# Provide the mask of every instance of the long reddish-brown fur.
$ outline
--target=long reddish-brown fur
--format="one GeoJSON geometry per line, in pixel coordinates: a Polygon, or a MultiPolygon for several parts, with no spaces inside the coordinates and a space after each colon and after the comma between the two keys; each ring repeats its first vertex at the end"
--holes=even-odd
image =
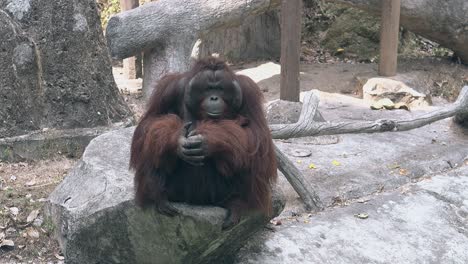
{"type": "Polygon", "coordinates": [[[196,63],[188,73],[167,75],[159,81],[149,102],[149,107],[135,130],[132,143],[130,165],[135,171],[136,203],[141,206],[166,202],[167,200],[200,204],[214,204],[242,212],[253,209],[261,211],[267,215],[271,215],[271,187],[277,176],[277,167],[273,144],[262,106],[262,94],[258,86],[248,77],[234,74],[223,62],[213,58],[209,58],[196,63]],[[203,166],[190,166],[177,156],[177,140],[183,131],[185,118],[183,108],[184,89],[180,89],[179,83],[184,77],[189,79],[202,70],[213,67],[224,70],[230,78],[237,81],[242,91],[242,105],[233,117],[216,120],[205,119],[198,122],[195,128],[196,133],[203,135],[206,140],[208,157],[203,166]]]}

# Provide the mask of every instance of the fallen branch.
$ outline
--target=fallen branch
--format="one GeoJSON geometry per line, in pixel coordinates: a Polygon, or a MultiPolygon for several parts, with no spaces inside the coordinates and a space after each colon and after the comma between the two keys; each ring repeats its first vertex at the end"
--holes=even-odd
{"type": "Polygon", "coordinates": [[[297,192],[305,204],[307,210],[318,211],[322,210],[323,208],[321,201],[317,194],[313,189],[299,170],[289,159],[286,155],[282,153],[280,149],[275,146],[275,152],[277,157],[279,170],[283,173],[296,192],[297,192]]]}
{"type": "Polygon", "coordinates": [[[468,86],[465,86],[461,91],[456,102],[444,108],[430,112],[408,119],[404,120],[382,119],[374,121],[348,122],[314,122],[313,118],[317,109],[319,100],[317,96],[311,92],[307,92],[305,96],[301,114],[298,122],[291,124],[280,124],[270,125],[271,132],[274,139],[283,139],[312,136],[344,134],[349,133],[368,133],[405,131],[421,127],[443,119],[455,116],[458,122],[462,122],[468,114],[468,86]]]}
{"type": "MultiPolygon", "coordinates": [[[[112,57],[122,59],[135,55],[147,50],[167,48],[172,43],[182,40],[184,45],[189,47],[189,54],[195,42],[202,33],[217,28],[228,27],[236,23],[240,24],[245,17],[262,13],[280,6],[281,0],[259,0],[241,1],[219,0],[160,0],[155,2],[148,3],[137,8],[120,13],[110,18],[106,31],[108,44],[112,57]]],[[[187,63],[187,60],[180,63],[187,63]]]]}
{"type": "MultiPolygon", "coordinates": [[[[375,121],[363,122],[339,122],[335,123],[325,122],[315,122],[313,119],[317,111],[319,100],[318,96],[312,91],[307,92],[304,97],[302,110],[298,122],[291,124],[278,124],[270,125],[271,132],[274,139],[284,139],[311,136],[343,134],[348,133],[365,133],[388,132],[404,131],[418,128],[445,118],[454,117],[458,124],[468,123],[468,86],[465,86],[461,91],[457,101],[453,104],[447,107],[423,114],[411,119],[403,120],[389,120],[383,119],[375,121]]],[[[304,202],[308,210],[318,211],[323,208],[322,204],[318,196],[297,167],[276,146],[275,149],[279,170],[281,171],[304,202]]]]}

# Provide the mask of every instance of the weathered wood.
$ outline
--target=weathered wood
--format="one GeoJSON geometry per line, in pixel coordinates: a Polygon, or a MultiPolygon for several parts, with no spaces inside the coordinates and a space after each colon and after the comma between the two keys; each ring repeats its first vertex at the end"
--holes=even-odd
{"type": "Polygon", "coordinates": [[[314,121],[314,117],[316,114],[319,102],[319,97],[312,91],[310,91],[305,93],[303,100],[303,103],[301,113],[297,122],[293,124],[271,124],[270,127],[271,132],[274,139],[284,139],[297,137],[294,135],[299,135],[307,131],[314,129],[317,124],[320,124],[314,121]]]}
{"type": "MultiPolygon", "coordinates": [[[[124,76],[128,79],[132,79],[141,78],[142,76],[142,58],[141,54],[137,54],[133,57],[130,57],[123,60],[123,72],[124,76]]],[[[125,11],[130,10],[138,7],[139,5],[139,1],[137,0],[120,0],[121,11],[125,11]]]]}
{"type": "MultiPolygon", "coordinates": [[[[401,11],[400,24],[407,29],[424,37],[440,44],[445,47],[452,49],[462,60],[463,63],[468,63],[468,31],[466,27],[468,24],[468,6],[465,0],[406,0],[401,2],[401,11]]],[[[368,11],[375,15],[381,15],[382,0],[327,0],[328,2],[341,3],[368,11]]]]}
{"type": "MultiPolygon", "coordinates": [[[[468,86],[465,86],[461,91],[456,102],[448,107],[423,114],[411,119],[403,120],[383,120],[359,122],[339,122],[335,123],[325,122],[317,122],[312,119],[317,112],[319,100],[312,90],[306,93],[303,100],[303,107],[298,122],[294,124],[280,124],[270,125],[273,139],[283,139],[308,136],[329,135],[351,133],[371,133],[392,131],[391,132],[411,130],[449,117],[455,117],[454,120],[462,125],[468,124],[468,86]]],[[[309,210],[317,211],[323,209],[320,199],[316,193],[296,166],[276,147],[275,148],[279,170],[282,172],[294,189],[299,195],[309,210]]]]}
{"type": "Polygon", "coordinates": [[[380,51],[379,74],[382,76],[395,76],[397,72],[398,39],[399,33],[400,7],[400,0],[383,0],[382,3],[381,27],[380,38],[380,51]]]}
{"type": "Polygon", "coordinates": [[[464,127],[468,128],[468,86],[465,86],[461,91],[456,103],[457,104],[461,106],[465,106],[465,108],[464,109],[460,109],[456,115],[455,114],[454,120],[456,123],[464,127]]]}
{"type": "Polygon", "coordinates": [[[302,0],[283,0],[281,6],[281,60],[280,93],[280,99],[283,100],[297,102],[299,101],[300,87],[299,79],[300,45],[301,36],[302,14],[302,0]]]}
{"type": "Polygon", "coordinates": [[[281,45],[280,20],[280,16],[278,10],[271,10],[257,16],[246,17],[239,26],[235,25],[231,27],[215,29],[205,34],[201,34],[200,43],[197,50],[193,50],[192,56],[196,58],[203,58],[211,55],[215,53],[219,54],[220,58],[227,60],[232,63],[242,62],[248,60],[276,60],[280,58],[281,45]]]}
{"type": "Polygon", "coordinates": [[[319,211],[323,209],[323,206],[317,194],[304,177],[297,167],[290,161],[288,157],[284,154],[275,146],[275,151],[277,158],[278,164],[278,168],[283,174],[287,179],[296,192],[297,192],[303,201],[305,205],[307,210],[315,211],[319,211]]]}
{"type": "Polygon", "coordinates": [[[456,102],[446,107],[405,120],[398,120],[384,119],[373,121],[351,122],[338,122],[334,123],[326,122],[314,122],[313,118],[319,102],[318,98],[310,91],[306,94],[300,118],[298,122],[294,124],[280,124],[270,125],[272,137],[276,139],[282,139],[323,135],[330,135],[350,133],[366,133],[389,132],[405,131],[421,127],[443,119],[456,116],[456,120],[461,121],[468,116],[468,86],[465,86],[461,91],[456,102]]]}
{"type": "MultiPolygon", "coordinates": [[[[318,195],[310,185],[295,164],[275,146],[275,151],[278,162],[278,168],[283,174],[291,185],[301,198],[308,210],[319,211],[323,209],[322,204],[318,195]]],[[[308,119],[313,120],[314,116],[318,113],[317,109],[319,100],[317,95],[311,91],[306,93],[303,100],[303,107],[298,122],[290,126],[293,132],[296,128],[300,129],[302,124],[310,125],[314,123],[309,121],[308,119]]],[[[270,125],[271,129],[277,125],[270,125]]],[[[283,126],[282,124],[277,126],[283,126]]],[[[286,130],[285,133],[289,133],[286,130]]]]}
{"type": "Polygon", "coordinates": [[[117,14],[110,19],[107,27],[106,34],[109,48],[113,58],[123,59],[134,55],[140,52],[153,48],[164,49],[169,45],[182,40],[184,45],[192,47],[201,33],[215,28],[226,27],[238,23],[248,16],[258,14],[275,8],[279,6],[281,0],[258,0],[242,1],[220,0],[159,0],[159,1],[148,3],[137,8],[117,14]]]}
{"type": "Polygon", "coordinates": [[[138,7],[139,5],[139,1],[137,0],[120,0],[120,6],[122,11],[125,11],[133,9],[138,7]]]}

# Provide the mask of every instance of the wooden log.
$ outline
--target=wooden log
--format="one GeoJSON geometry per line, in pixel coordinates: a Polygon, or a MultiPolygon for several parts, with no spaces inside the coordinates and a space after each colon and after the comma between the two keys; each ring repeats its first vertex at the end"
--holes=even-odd
{"type": "Polygon", "coordinates": [[[382,8],[380,40],[380,54],[379,71],[379,75],[384,76],[395,76],[397,72],[397,66],[398,44],[400,12],[400,0],[382,0],[382,8]]]}
{"type": "Polygon", "coordinates": [[[322,202],[317,194],[305,178],[297,167],[290,161],[288,157],[284,154],[275,146],[275,151],[277,158],[278,164],[278,168],[283,174],[297,193],[298,193],[305,205],[307,210],[315,211],[319,211],[323,209],[322,202]]]}
{"type": "Polygon", "coordinates": [[[461,106],[465,105],[465,108],[460,110],[454,117],[454,121],[458,124],[468,129],[468,86],[465,86],[461,91],[456,103],[457,104],[461,106]]]}
{"type": "Polygon", "coordinates": [[[283,0],[281,6],[281,59],[280,94],[280,99],[283,100],[297,102],[299,101],[300,87],[299,79],[300,75],[299,69],[300,57],[301,30],[302,20],[302,0],[283,0]]]}
{"type": "Polygon", "coordinates": [[[150,49],[163,49],[182,39],[184,45],[192,48],[200,34],[215,28],[231,26],[242,21],[245,17],[262,13],[280,6],[280,0],[256,0],[242,1],[220,0],[160,0],[155,2],[151,2],[134,9],[120,13],[110,18],[106,32],[107,41],[112,57],[118,59],[126,58],[150,49]]]}
{"type": "MultiPolygon", "coordinates": [[[[294,124],[283,124],[269,125],[274,139],[283,139],[308,136],[327,135],[350,133],[371,133],[391,131],[391,132],[411,130],[452,116],[456,122],[464,125],[468,125],[468,86],[465,86],[461,91],[456,102],[450,106],[424,114],[418,116],[414,118],[405,120],[384,120],[357,122],[339,122],[335,123],[325,122],[314,122],[313,117],[318,113],[317,108],[319,101],[318,96],[312,91],[307,92],[304,97],[302,110],[298,122],[294,124]]],[[[323,210],[323,206],[317,194],[296,166],[276,147],[275,148],[279,170],[281,171],[304,202],[307,209],[315,211],[323,210]]]]}
{"type": "MultiPolygon", "coordinates": [[[[141,53],[133,57],[130,57],[123,60],[123,72],[124,76],[128,79],[132,79],[141,78],[142,76],[142,58],[141,53]]],[[[122,0],[120,1],[121,11],[125,11],[133,9],[138,7],[139,5],[139,1],[137,0],[122,0]]]]}
{"type": "Polygon", "coordinates": [[[313,130],[318,123],[314,121],[314,117],[316,114],[319,102],[318,96],[313,91],[309,91],[304,94],[302,109],[301,113],[297,122],[293,124],[271,124],[270,127],[271,132],[274,139],[284,139],[296,137],[295,135],[300,135],[306,131],[313,130]]]}
{"type": "Polygon", "coordinates": [[[446,107],[423,114],[410,119],[402,120],[382,119],[374,121],[348,122],[314,122],[313,118],[319,102],[318,97],[311,91],[307,92],[304,98],[304,102],[301,114],[298,122],[294,124],[280,124],[270,125],[271,134],[274,139],[283,139],[312,136],[325,135],[331,135],[351,133],[368,133],[405,131],[421,127],[440,120],[451,117],[455,117],[455,120],[460,122],[468,116],[468,86],[465,86],[461,91],[456,102],[446,107]]]}

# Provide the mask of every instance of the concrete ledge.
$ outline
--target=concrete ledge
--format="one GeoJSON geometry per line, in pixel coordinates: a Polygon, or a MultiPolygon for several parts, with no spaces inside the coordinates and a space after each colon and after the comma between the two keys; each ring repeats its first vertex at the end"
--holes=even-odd
{"type": "Polygon", "coordinates": [[[49,159],[59,155],[64,155],[68,157],[79,158],[82,154],[89,143],[92,139],[106,132],[130,126],[134,121],[128,120],[124,122],[115,123],[110,126],[106,126],[89,128],[83,128],[59,130],[54,129],[38,131],[34,131],[28,134],[24,135],[6,138],[0,138],[0,161],[16,162],[19,161],[45,159],[49,159]]]}

